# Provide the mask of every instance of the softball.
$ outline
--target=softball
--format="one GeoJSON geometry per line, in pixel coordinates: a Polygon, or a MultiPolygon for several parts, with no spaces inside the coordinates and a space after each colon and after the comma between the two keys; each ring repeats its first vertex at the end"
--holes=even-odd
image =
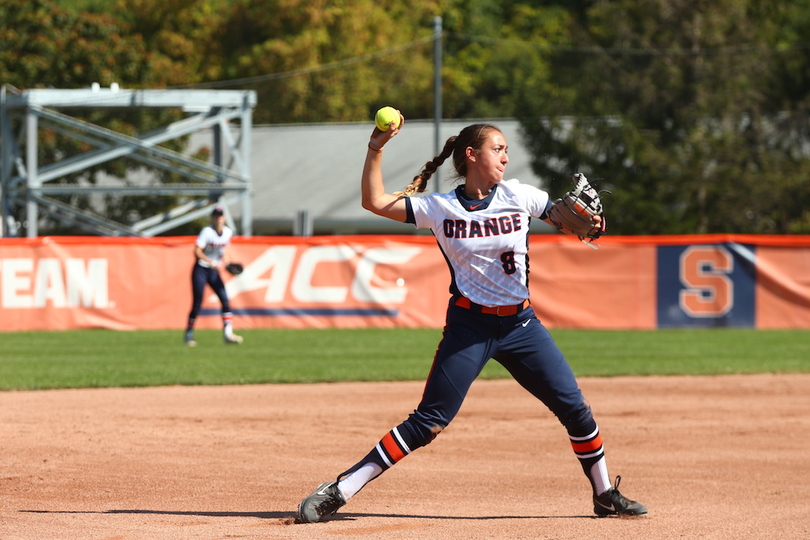
{"type": "Polygon", "coordinates": [[[378,110],[375,117],[376,127],[382,131],[388,131],[390,122],[395,122],[394,128],[399,126],[400,115],[397,110],[390,106],[386,106],[378,110]]]}

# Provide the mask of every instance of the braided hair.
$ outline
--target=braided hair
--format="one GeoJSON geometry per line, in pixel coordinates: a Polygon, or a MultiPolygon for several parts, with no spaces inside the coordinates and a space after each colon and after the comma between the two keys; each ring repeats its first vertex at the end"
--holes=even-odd
{"type": "Polygon", "coordinates": [[[480,149],[490,131],[501,131],[497,126],[490,124],[474,124],[464,128],[457,136],[450,137],[446,142],[440,154],[425,164],[422,170],[403,191],[395,192],[394,195],[407,196],[424,191],[427,186],[428,181],[440,166],[452,155],[457,178],[465,178],[467,173],[466,148],[471,147],[476,150],[480,149]]]}

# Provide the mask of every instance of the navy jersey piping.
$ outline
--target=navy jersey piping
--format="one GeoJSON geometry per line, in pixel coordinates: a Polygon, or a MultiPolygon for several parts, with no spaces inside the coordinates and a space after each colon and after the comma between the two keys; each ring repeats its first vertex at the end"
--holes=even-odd
{"type": "Polygon", "coordinates": [[[403,222],[416,225],[411,199],[409,198],[405,198],[406,208],[406,220],[403,222]]]}

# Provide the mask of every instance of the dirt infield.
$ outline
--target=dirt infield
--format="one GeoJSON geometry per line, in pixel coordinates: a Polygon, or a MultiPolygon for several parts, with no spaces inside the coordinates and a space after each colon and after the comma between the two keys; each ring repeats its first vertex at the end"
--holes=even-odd
{"type": "Polygon", "coordinates": [[[648,505],[650,516],[644,519],[593,518],[588,485],[569,446],[565,432],[548,411],[510,380],[476,382],[456,421],[432,444],[414,454],[370,484],[329,522],[305,525],[293,523],[297,502],[321,482],[330,479],[360,458],[417,404],[422,383],[396,383],[144,388],[0,393],[0,537],[4,539],[304,539],[353,538],[418,539],[673,539],[810,538],[810,375],[759,375],[747,376],[580,379],[603,432],[611,475],[622,474],[622,492],[648,505]]]}

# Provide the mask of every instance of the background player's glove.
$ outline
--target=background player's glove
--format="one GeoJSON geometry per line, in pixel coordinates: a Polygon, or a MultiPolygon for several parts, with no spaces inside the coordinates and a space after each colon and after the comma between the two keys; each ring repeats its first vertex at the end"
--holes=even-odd
{"type": "Polygon", "coordinates": [[[243,265],[239,263],[233,263],[233,262],[228,264],[225,268],[230,274],[234,275],[238,275],[242,273],[244,269],[243,265]]]}
{"type": "Polygon", "coordinates": [[[604,234],[606,230],[606,222],[599,194],[589,183],[583,173],[576,173],[573,179],[576,183],[575,187],[561,198],[556,200],[548,211],[548,217],[557,229],[565,233],[575,235],[584,242],[587,237],[592,242],[604,234]],[[595,224],[592,218],[598,214],[601,218],[600,228],[594,229],[595,224]]]}

